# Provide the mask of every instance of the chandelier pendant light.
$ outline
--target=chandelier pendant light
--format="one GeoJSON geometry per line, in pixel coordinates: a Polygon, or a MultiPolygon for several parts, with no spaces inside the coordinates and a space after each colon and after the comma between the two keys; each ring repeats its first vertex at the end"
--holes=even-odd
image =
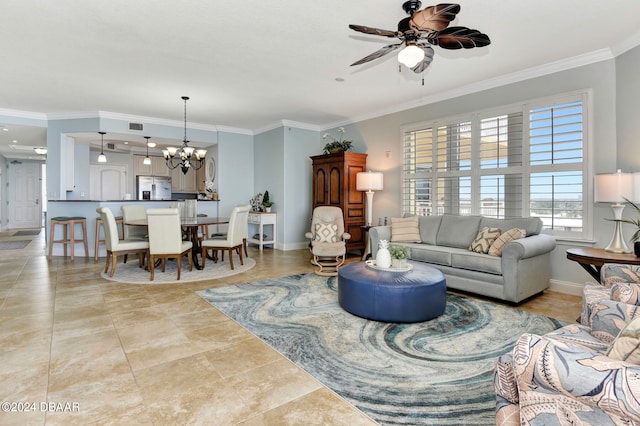
{"type": "Polygon", "coordinates": [[[146,140],[146,157],[144,158],[143,163],[145,165],[150,165],[152,164],[151,160],[149,156],[149,141],[150,137],[148,136],[144,136],[144,137],[146,140]]]}
{"type": "Polygon", "coordinates": [[[207,150],[203,149],[195,149],[189,146],[189,142],[187,139],[187,119],[186,104],[190,97],[182,96],[184,103],[184,137],[182,146],[178,148],[172,147],[168,147],[163,150],[163,155],[166,161],[167,167],[172,170],[178,167],[182,170],[183,174],[187,174],[190,169],[198,170],[204,165],[204,161],[206,156],[207,150]]]}
{"type": "Polygon", "coordinates": [[[106,133],[107,132],[99,131],[101,132],[97,132],[101,135],[101,151],[98,157],[98,162],[101,163],[106,163],[107,161],[107,159],[103,151],[104,136],[106,133]]]}

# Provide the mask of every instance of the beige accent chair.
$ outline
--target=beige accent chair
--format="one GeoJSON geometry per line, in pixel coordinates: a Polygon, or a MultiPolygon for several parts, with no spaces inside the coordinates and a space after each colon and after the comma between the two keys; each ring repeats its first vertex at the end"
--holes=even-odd
{"type": "Polygon", "coordinates": [[[217,262],[218,258],[217,251],[222,251],[222,260],[224,260],[224,250],[228,251],[230,266],[233,271],[234,267],[232,254],[235,250],[239,257],[241,265],[243,265],[243,249],[247,234],[247,226],[248,216],[251,206],[249,205],[238,205],[231,212],[226,238],[222,239],[210,238],[202,241],[202,266],[204,267],[208,250],[212,250],[214,262],[217,262]]]}
{"type": "Polygon", "coordinates": [[[143,205],[124,205],[121,207],[123,220],[125,224],[124,227],[124,239],[131,240],[148,240],[148,227],[142,226],[138,226],[126,225],[126,222],[133,220],[142,220],[147,219],[147,214],[143,205]]]}
{"type": "Polygon", "coordinates": [[[346,256],[346,246],[345,241],[351,238],[350,234],[344,231],[344,222],[342,208],[331,206],[319,206],[314,209],[312,216],[311,227],[311,231],[306,233],[305,236],[310,239],[310,248],[313,256],[311,263],[317,266],[315,273],[324,276],[336,276],[340,267],[344,264],[346,256]],[[335,235],[331,229],[328,233],[321,234],[318,229],[323,226],[327,232],[327,226],[333,228],[335,224],[335,235]]]}
{"type": "Polygon", "coordinates": [[[150,281],[154,280],[155,259],[161,259],[162,268],[162,272],[165,272],[166,260],[169,258],[175,258],[177,262],[177,280],[180,280],[182,256],[187,254],[190,272],[193,268],[192,249],[192,241],[183,241],[182,236],[182,229],[179,214],[177,208],[151,208],[147,210],[147,214],[149,237],[149,259],[148,263],[150,272],[150,281]]]}
{"type": "Polygon", "coordinates": [[[104,229],[106,251],[107,249],[106,263],[104,272],[106,273],[111,263],[111,270],[110,275],[112,278],[116,270],[117,256],[122,254],[126,255],[132,253],[137,253],[139,258],[139,263],[140,267],[144,267],[144,258],[148,255],[149,245],[148,241],[119,239],[118,228],[112,211],[109,208],[101,207],[95,210],[100,215],[104,229]]]}

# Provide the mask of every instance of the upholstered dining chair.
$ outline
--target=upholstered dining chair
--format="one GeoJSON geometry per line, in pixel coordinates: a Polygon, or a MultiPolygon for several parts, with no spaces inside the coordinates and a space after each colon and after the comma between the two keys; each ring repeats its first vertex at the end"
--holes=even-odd
{"type": "Polygon", "coordinates": [[[340,267],[344,264],[346,255],[346,245],[345,241],[351,238],[350,234],[344,231],[344,222],[342,208],[331,206],[318,206],[313,210],[311,225],[311,231],[306,233],[305,236],[310,239],[311,251],[313,256],[311,263],[318,267],[314,273],[325,276],[336,276],[340,267]]]}
{"type": "Polygon", "coordinates": [[[124,205],[121,207],[124,224],[124,238],[131,240],[137,239],[140,240],[148,240],[148,228],[144,226],[138,226],[126,225],[127,222],[133,220],[139,220],[146,219],[147,217],[146,211],[143,205],[124,205]]]}
{"type": "Polygon", "coordinates": [[[238,205],[232,210],[229,221],[228,230],[226,238],[222,239],[209,238],[202,241],[202,265],[204,269],[207,252],[212,249],[214,262],[217,262],[217,251],[222,251],[222,259],[224,259],[224,251],[228,251],[230,267],[233,271],[234,267],[232,254],[235,250],[239,257],[241,265],[244,265],[243,256],[243,246],[246,239],[248,214],[251,208],[251,205],[238,205]]]}
{"type": "Polygon", "coordinates": [[[175,258],[177,262],[177,279],[180,280],[181,270],[182,256],[187,254],[190,272],[193,268],[192,249],[192,242],[182,240],[182,229],[179,214],[177,208],[151,208],[147,210],[147,214],[149,237],[149,259],[148,263],[150,272],[150,281],[154,280],[155,259],[160,259],[162,266],[162,272],[165,272],[166,260],[169,258],[175,258]]]}
{"type": "Polygon", "coordinates": [[[95,210],[100,215],[104,229],[105,239],[105,245],[107,252],[106,263],[104,272],[106,273],[111,263],[111,271],[109,275],[112,277],[116,271],[117,256],[121,254],[127,255],[131,253],[138,253],[140,267],[144,267],[144,260],[148,253],[149,245],[148,241],[137,240],[119,239],[118,230],[114,215],[110,209],[105,207],[101,207],[95,210]]]}

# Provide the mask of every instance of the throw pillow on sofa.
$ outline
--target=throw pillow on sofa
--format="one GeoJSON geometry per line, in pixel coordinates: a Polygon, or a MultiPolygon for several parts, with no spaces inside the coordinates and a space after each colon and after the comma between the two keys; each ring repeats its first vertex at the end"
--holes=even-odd
{"type": "Polygon", "coordinates": [[[491,246],[494,242],[501,234],[501,230],[497,228],[484,227],[478,234],[468,249],[477,253],[487,254],[491,246]]]}
{"type": "Polygon", "coordinates": [[[492,244],[488,251],[488,254],[493,256],[500,257],[502,256],[502,252],[504,247],[508,242],[525,237],[526,233],[525,229],[513,228],[506,231],[499,236],[492,244]]]}
{"type": "Polygon", "coordinates": [[[411,242],[420,243],[421,239],[419,231],[419,219],[416,215],[411,217],[401,218],[391,218],[391,242],[411,242]]]}
{"type": "Polygon", "coordinates": [[[640,318],[636,318],[625,326],[620,332],[611,345],[605,355],[611,358],[636,364],[640,364],[640,318]]]}
{"type": "Polygon", "coordinates": [[[611,291],[610,296],[612,300],[636,306],[640,305],[640,299],[639,295],[640,291],[640,285],[635,283],[616,283],[611,286],[611,291]]]}
{"type": "Polygon", "coordinates": [[[333,243],[337,242],[337,225],[330,223],[316,223],[315,232],[315,241],[326,243],[333,243]]]}

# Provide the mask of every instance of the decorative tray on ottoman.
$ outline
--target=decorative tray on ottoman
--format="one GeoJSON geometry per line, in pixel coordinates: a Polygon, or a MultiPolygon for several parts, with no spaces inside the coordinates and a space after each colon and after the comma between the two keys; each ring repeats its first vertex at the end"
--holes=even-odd
{"type": "Polygon", "coordinates": [[[376,261],[374,259],[370,259],[365,261],[366,265],[371,268],[377,270],[381,271],[390,272],[402,273],[411,271],[413,269],[413,265],[409,263],[407,263],[405,267],[399,268],[395,268],[391,267],[387,268],[383,268],[376,265],[376,261]]]}

